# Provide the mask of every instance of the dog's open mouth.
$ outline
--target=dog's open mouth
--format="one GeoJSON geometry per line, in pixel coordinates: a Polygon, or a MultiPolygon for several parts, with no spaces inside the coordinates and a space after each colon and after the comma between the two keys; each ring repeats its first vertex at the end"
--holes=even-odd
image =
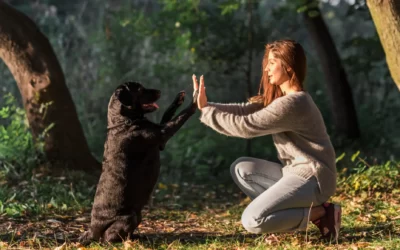
{"type": "Polygon", "coordinates": [[[159,107],[156,103],[159,99],[161,95],[161,92],[158,90],[152,89],[148,89],[144,91],[143,92],[140,102],[142,108],[145,113],[149,113],[154,111],[158,109],[159,107]]]}
{"type": "Polygon", "coordinates": [[[159,108],[159,107],[155,102],[153,103],[142,104],[142,108],[146,110],[155,110],[159,108]]]}

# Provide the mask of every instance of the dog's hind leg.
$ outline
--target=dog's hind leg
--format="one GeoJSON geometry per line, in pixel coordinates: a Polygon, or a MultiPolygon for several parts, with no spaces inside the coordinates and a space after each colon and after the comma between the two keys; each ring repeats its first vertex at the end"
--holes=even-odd
{"type": "Polygon", "coordinates": [[[99,240],[100,237],[95,237],[95,236],[90,228],[89,229],[89,230],[84,232],[78,239],[78,242],[83,245],[85,246],[90,244],[91,242],[99,240]]]}
{"type": "Polygon", "coordinates": [[[136,229],[140,222],[138,221],[138,217],[135,213],[134,215],[120,216],[118,216],[118,217],[114,223],[108,227],[104,234],[102,241],[109,242],[120,242],[128,239],[135,229],[136,229]]]}
{"type": "Polygon", "coordinates": [[[84,233],[76,240],[80,243],[85,246],[89,244],[90,243],[92,239],[92,235],[90,229],[89,230],[84,232],[84,233]]]}

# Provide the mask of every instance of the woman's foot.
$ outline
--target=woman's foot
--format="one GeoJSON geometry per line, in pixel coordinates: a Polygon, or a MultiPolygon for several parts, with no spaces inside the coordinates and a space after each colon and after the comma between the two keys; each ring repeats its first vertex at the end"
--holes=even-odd
{"type": "Polygon", "coordinates": [[[341,225],[341,209],[340,205],[335,204],[331,203],[324,203],[322,206],[324,207],[326,212],[324,216],[317,220],[313,221],[312,221],[319,229],[321,233],[321,238],[326,240],[330,240],[335,239],[337,242],[341,225]]]}

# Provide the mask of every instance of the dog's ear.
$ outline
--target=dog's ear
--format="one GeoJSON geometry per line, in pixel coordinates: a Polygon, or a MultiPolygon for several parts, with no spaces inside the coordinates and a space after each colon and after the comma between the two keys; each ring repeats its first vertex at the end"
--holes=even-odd
{"type": "Polygon", "coordinates": [[[127,88],[123,87],[118,89],[117,88],[115,95],[122,105],[127,106],[132,106],[133,104],[133,99],[131,94],[127,88]]]}

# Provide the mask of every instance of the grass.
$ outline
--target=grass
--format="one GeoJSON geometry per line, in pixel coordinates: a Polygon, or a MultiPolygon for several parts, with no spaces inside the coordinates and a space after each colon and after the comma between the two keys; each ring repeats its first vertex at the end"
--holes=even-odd
{"type": "Polygon", "coordinates": [[[385,249],[400,249],[400,164],[388,163],[384,165],[373,166],[359,165],[350,171],[345,169],[340,172],[338,194],[331,199],[343,206],[342,231],[338,242],[327,243],[319,240],[319,233],[315,226],[310,225],[307,232],[255,235],[246,232],[241,225],[240,220],[241,213],[249,201],[236,187],[197,185],[186,183],[175,184],[159,183],[154,200],[154,207],[145,209],[143,222],[138,229],[136,238],[119,244],[97,244],[93,243],[85,248],[74,241],[86,229],[90,219],[90,210],[96,185],[87,182],[84,174],[74,173],[59,177],[46,176],[45,168],[28,171],[18,171],[9,166],[2,171],[0,177],[0,249],[174,249],[385,249]]]}

